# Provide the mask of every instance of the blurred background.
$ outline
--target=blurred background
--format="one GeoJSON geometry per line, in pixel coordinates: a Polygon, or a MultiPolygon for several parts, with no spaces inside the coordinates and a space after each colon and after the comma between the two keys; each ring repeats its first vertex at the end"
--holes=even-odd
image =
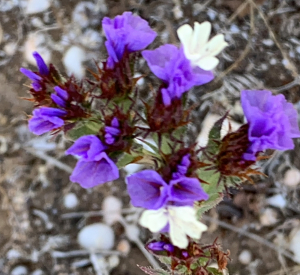
{"type": "MultiPolygon", "coordinates": [[[[175,29],[186,23],[210,21],[213,27],[212,34],[223,33],[229,45],[219,56],[220,63],[215,71],[216,78],[212,83],[196,88],[188,94],[190,102],[199,104],[192,115],[196,126],[190,127],[190,140],[196,139],[204,147],[209,129],[220,116],[229,110],[231,126],[238,127],[244,120],[240,103],[240,91],[244,89],[271,89],[275,94],[282,93],[300,112],[300,77],[300,0],[92,0],[88,1],[72,0],[0,0],[0,274],[26,275],[61,274],[99,274],[132,275],[143,274],[136,265],[149,266],[142,244],[149,240],[150,234],[144,229],[138,230],[136,226],[139,213],[131,208],[124,181],[120,180],[87,190],[69,181],[69,176],[76,162],[72,157],[64,155],[64,151],[71,143],[59,135],[54,137],[50,135],[36,137],[28,131],[26,122],[33,108],[31,102],[21,99],[28,96],[27,90],[30,83],[19,71],[20,66],[35,70],[35,61],[32,56],[32,51],[38,51],[47,63],[54,63],[64,75],[74,74],[79,80],[91,76],[87,68],[93,71],[107,56],[104,45],[105,38],[101,26],[102,17],[113,17],[126,11],[132,11],[147,20],[158,36],[150,48],[155,48],[166,43],[179,44],[175,29]],[[105,215],[105,210],[114,208],[120,216],[105,215]],[[94,254],[89,251],[90,247],[107,252],[94,254]],[[86,227],[96,223],[96,227],[86,227]]],[[[228,268],[231,275],[253,275],[300,274],[300,166],[299,141],[295,139],[295,151],[275,152],[271,158],[260,163],[261,169],[268,176],[255,178],[256,184],[245,183],[241,190],[231,190],[232,195],[225,198],[224,202],[204,216],[204,221],[210,227],[201,240],[204,244],[213,242],[217,237],[224,250],[230,249],[232,259],[228,268]]],[[[143,61],[138,62],[139,73],[147,75],[138,84],[142,96],[147,100],[150,81],[156,81],[143,61]]],[[[122,178],[137,168],[132,166],[121,172],[122,178]]]]}

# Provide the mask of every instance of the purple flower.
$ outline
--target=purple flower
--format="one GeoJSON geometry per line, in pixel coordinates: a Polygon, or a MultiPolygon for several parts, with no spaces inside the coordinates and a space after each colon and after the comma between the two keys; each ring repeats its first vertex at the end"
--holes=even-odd
{"type": "Polygon", "coordinates": [[[87,161],[84,159],[79,160],[76,165],[70,177],[70,181],[79,183],[83,188],[91,188],[97,185],[106,183],[106,182],[115,180],[115,179],[119,178],[119,172],[118,168],[115,163],[111,160],[105,152],[101,152],[101,153],[94,157],[95,161],[87,161]]]}
{"type": "Polygon", "coordinates": [[[279,95],[273,96],[271,92],[266,90],[256,91],[244,90],[241,94],[241,101],[243,109],[249,125],[248,137],[251,144],[247,151],[244,155],[244,159],[249,160],[255,160],[255,154],[266,149],[270,149],[285,150],[294,148],[294,144],[292,138],[300,137],[300,133],[297,118],[297,113],[292,104],[287,102],[283,95],[279,95]]]}
{"type": "Polygon", "coordinates": [[[171,201],[176,202],[176,205],[186,206],[187,205],[193,206],[193,205],[195,201],[206,200],[208,199],[208,195],[204,192],[198,179],[196,178],[182,177],[180,178],[175,180],[171,180],[169,184],[170,188],[169,189],[169,196],[168,200],[171,201]]]}
{"type": "Polygon", "coordinates": [[[152,251],[164,251],[173,252],[175,248],[172,244],[164,242],[165,241],[153,241],[146,245],[147,249],[151,250],[152,251]]]}
{"type": "Polygon", "coordinates": [[[100,153],[102,153],[106,148],[106,146],[102,144],[101,140],[96,136],[94,135],[88,135],[80,137],[74,143],[66,152],[67,155],[71,154],[80,157],[86,161],[93,161],[97,159],[100,153]]]}
{"type": "Polygon", "coordinates": [[[131,198],[132,204],[137,207],[141,207],[155,210],[160,208],[166,203],[168,194],[168,186],[162,178],[156,171],[150,170],[144,170],[127,177],[127,186],[128,192],[131,198]]]}
{"type": "Polygon", "coordinates": [[[115,137],[117,137],[120,133],[119,127],[119,123],[117,119],[118,118],[113,118],[113,120],[111,122],[111,126],[106,126],[105,129],[105,140],[106,144],[113,144],[115,141],[115,137]]]}
{"type": "Polygon", "coordinates": [[[33,52],[33,57],[35,58],[39,71],[40,74],[46,76],[49,74],[49,70],[45,62],[38,52],[34,51],[36,52],[33,52]]]}
{"type": "Polygon", "coordinates": [[[190,163],[191,163],[189,159],[190,157],[190,155],[188,154],[186,155],[182,158],[181,164],[177,166],[177,172],[173,173],[172,177],[174,178],[172,179],[177,179],[181,177],[182,176],[183,176],[187,173],[190,163]]]}
{"type": "Polygon", "coordinates": [[[180,205],[193,205],[194,202],[198,200],[205,200],[209,197],[203,190],[198,179],[194,178],[182,177],[175,180],[171,180],[168,185],[157,172],[153,170],[144,170],[127,177],[127,186],[129,195],[130,195],[132,204],[137,207],[142,207],[148,209],[156,210],[171,202],[180,205]]]}
{"type": "Polygon", "coordinates": [[[52,94],[51,97],[54,102],[59,106],[63,108],[67,107],[66,106],[66,99],[67,101],[69,96],[67,92],[68,91],[66,91],[58,86],[54,87],[54,89],[57,94],[52,94]]]}
{"type": "Polygon", "coordinates": [[[105,43],[109,56],[107,62],[108,68],[113,68],[115,63],[118,63],[122,58],[125,51],[132,52],[141,50],[145,48],[152,43],[155,38],[157,34],[149,27],[148,22],[139,17],[134,15],[130,12],[125,12],[121,15],[119,15],[112,19],[105,17],[102,22],[103,29],[108,40],[105,43]]]}
{"type": "Polygon", "coordinates": [[[162,91],[163,101],[165,106],[169,106],[173,98],[181,98],[182,94],[190,89],[194,86],[198,85],[202,85],[211,81],[214,77],[212,72],[203,70],[198,67],[192,67],[191,63],[185,56],[182,48],[180,49],[173,45],[167,44],[151,51],[147,50],[142,52],[143,57],[145,58],[151,70],[157,77],[161,79],[167,84],[167,88],[163,88],[162,91]]]}
{"type": "Polygon", "coordinates": [[[64,120],[59,117],[61,117],[67,114],[67,112],[59,109],[48,107],[40,107],[42,108],[35,109],[33,112],[33,116],[29,121],[29,130],[35,134],[40,135],[52,130],[56,129],[64,125],[64,120]]]}
{"type": "Polygon", "coordinates": [[[39,71],[40,75],[29,70],[24,68],[20,68],[20,72],[22,73],[30,79],[32,80],[32,86],[35,91],[39,91],[41,88],[40,81],[42,81],[42,77],[39,75],[46,76],[49,74],[49,70],[47,66],[41,56],[36,52],[34,52],[33,55],[34,59],[35,58],[39,71]]]}

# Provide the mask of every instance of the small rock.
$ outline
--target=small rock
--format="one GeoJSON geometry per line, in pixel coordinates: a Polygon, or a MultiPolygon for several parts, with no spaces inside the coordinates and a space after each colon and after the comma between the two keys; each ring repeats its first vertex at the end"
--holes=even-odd
{"type": "Polygon", "coordinates": [[[29,0],[26,8],[25,11],[26,14],[33,14],[42,12],[46,10],[50,7],[50,0],[29,0]]]}
{"type": "Polygon", "coordinates": [[[293,252],[294,256],[294,260],[298,263],[300,264],[300,233],[300,229],[296,229],[291,232],[290,237],[289,249],[293,252]]]}
{"type": "Polygon", "coordinates": [[[87,29],[79,38],[80,43],[84,46],[91,49],[99,49],[101,45],[103,40],[101,35],[99,31],[96,31],[91,29],[87,29]]]}
{"type": "Polygon", "coordinates": [[[114,245],[114,241],[115,237],[112,228],[105,224],[101,223],[96,223],[83,227],[80,231],[77,238],[79,244],[84,248],[91,251],[96,250],[110,250],[114,245]]]}
{"type": "Polygon", "coordinates": [[[27,267],[23,266],[17,266],[14,268],[13,269],[10,274],[13,275],[26,275],[28,274],[28,270],[27,267]]]}
{"type": "Polygon", "coordinates": [[[136,225],[130,224],[131,225],[127,225],[125,229],[126,230],[126,234],[129,240],[134,242],[138,241],[140,232],[140,230],[136,225]]]}
{"type": "Polygon", "coordinates": [[[33,275],[44,275],[44,272],[40,269],[38,269],[34,271],[30,274],[33,275]]]}
{"type": "Polygon", "coordinates": [[[126,255],[130,252],[130,247],[131,249],[130,243],[125,239],[124,239],[120,241],[117,246],[117,250],[123,254],[126,255]]]}
{"type": "Polygon", "coordinates": [[[6,256],[8,260],[17,259],[22,257],[22,254],[18,251],[14,249],[12,249],[8,251],[6,255],[6,256]]]}
{"type": "Polygon", "coordinates": [[[115,223],[116,222],[120,221],[121,217],[122,203],[117,197],[112,196],[108,196],[103,200],[102,207],[103,212],[104,210],[103,218],[106,224],[111,225],[115,223]]]}
{"type": "Polygon", "coordinates": [[[138,164],[133,163],[131,164],[126,165],[123,169],[126,171],[127,175],[130,175],[140,170],[143,166],[144,165],[138,164]]]}
{"type": "Polygon", "coordinates": [[[5,45],[3,49],[8,56],[10,56],[14,55],[17,49],[17,43],[13,42],[9,42],[6,44],[5,45]]]}
{"type": "Polygon", "coordinates": [[[276,195],[271,197],[267,199],[267,203],[272,206],[280,208],[284,208],[285,207],[287,202],[286,201],[282,194],[278,194],[276,195]]]}
{"type": "Polygon", "coordinates": [[[85,71],[82,65],[82,63],[85,59],[85,51],[81,48],[77,46],[73,46],[68,49],[63,58],[63,63],[67,71],[68,75],[72,75],[72,74],[76,77],[81,79],[85,76],[85,71]]]}
{"type": "Polygon", "coordinates": [[[261,225],[265,226],[269,226],[273,225],[278,222],[277,213],[274,209],[270,208],[266,208],[261,214],[260,217],[260,221],[261,225]]]}
{"type": "Polygon", "coordinates": [[[271,39],[263,39],[262,42],[263,44],[270,47],[274,45],[274,41],[271,39]]]}
{"type": "Polygon", "coordinates": [[[248,250],[243,250],[239,256],[238,259],[240,262],[241,263],[244,265],[248,265],[251,261],[252,259],[252,255],[250,251],[248,250]]]}
{"type": "Polygon", "coordinates": [[[275,65],[277,62],[278,61],[274,58],[271,58],[269,62],[271,65],[275,65]]]}
{"type": "Polygon", "coordinates": [[[294,187],[298,185],[300,182],[300,171],[298,169],[292,168],[285,173],[283,181],[284,184],[290,187],[294,187]]]}
{"type": "Polygon", "coordinates": [[[214,10],[210,9],[207,10],[207,15],[211,21],[214,21],[216,18],[217,14],[214,10]]]}
{"type": "Polygon", "coordinates": [[[230,31],[233,33],[239,33],[240,31],[240,30],[237,25],[234,24],[230,26],[230,31]]]}
{"type": "Polygon", "coordinates": [[[46,36],[42,33],[30,33],[27,37],[27,38],[24,45],[24,56],[25,60],[31,64],[36,66],[36,61],[32,55],[33,52],[36,51],[39,53],[47,64],[50,63],[51,57],[51,53],[47,47],[46,44],[46,36]]]}
{"type": "Polygon", "coordinates": [[[77,196],[73,193],[67,193],[69,194],[65,195],[64,200],[64,206],[68,209],[70,209],[75,208],[78,204],[78,200],[77,196]]]}
{"type": "Polygon", "coordinates": [[[116,255],[111,255],[110,257],[109,255],[108,262],[109,269],[112,269],[118,266],[120,262],[120,260],[118,256],[116,255]]]}
{"type": "Polygon", "coordinates": [[[89,26],[94,16],[96,8],[94,3],[90,2],[81,2],[77,4],[73,12],[72,17],[73,22],[77,24],[82,28],[85,28],[89,26]],[[92,14],[92,18],[91,16],[92,14]]]}

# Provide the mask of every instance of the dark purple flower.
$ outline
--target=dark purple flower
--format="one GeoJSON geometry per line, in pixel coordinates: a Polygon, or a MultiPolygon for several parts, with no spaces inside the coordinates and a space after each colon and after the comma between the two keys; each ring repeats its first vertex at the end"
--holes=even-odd
{"type": "Polygon", "coordinates": [[[113,118],[113,120],[111,122],[111,126],[106,126],[105,129],[105,140],[106,144],[113,144],[115,141],[115,137],[117,137],[120,133],[121,131],[119,129],[119,123],[117,119],[118,118],[113,118]]]}
{"type": "Polygon", "coordinates": [[[180,177],[185,175],[187,173],[190,163],[191,163],[189,159],[190,157],[190,155],[188,154],[184,156],[181,161],[180,165],[177,166],[177,172],[173,173],[172,177],[175,179],[181,178],[180,177]]]}
{"type": "Polygon", "coordinates": [[[154,251],[164,251],[173,252],[175,248],[172,244],[164,242],[165,241],[153,241],[146,245],[149,250],[154,251]]]}
{"type": "Polygon", "coordinates": [[[81,137],[77,139],[74,143],[66,152],[67,155],[71,154],[80,157],[86,161],[93,161],[97,160],[98,156],[106,149],[106,146],[102,144],[101,140],[96,136],[94,135],[87,135],[81,137]]]}
{"type": "Polygon", "coordinates": [[[56,129],[64,125],[64,120],[59,117],[65,116],[67,112],[65,111],[54,108],[48,107],[40,107],[42,108],[35,109],[33,112],[33,116],[29,121],[29,130],[35,134],[40,135],[52,130],[56,129]]]}
{"type": "Polygon", "coordinates": [[[105,152],[102,152],[95,157],[95,161],[87,161],[83,159],[79,160],[76,165],[70,177],[70,181],[79,183],[83,188],[91,188],[100,184],[103,184],[109,181],[112,181],[119,178],[119,172],[118,168],[114,162],[109,158],[105,152]]]}
{"type": "Polygon", "coordinates": [[[130,195],[132,204],[137,207],[141,207],[155,210],[160,208],[166,203],[168,194],[168,186],[162,178],[156,171],[152,170],[144,170],[127,177],[127,187],[129,195],[130,195]]]}
{"type": "Polygon", "coordinates": [[[198,85],[202,85],[211,81],[214,77],[212,72],[203,70],[198,67],[192,67],[191,62],[185,57],[182,47],[180,50],[175,46],[170,44],[166,44],[154,50],[147,50],[142,52],[143,57],[145,58],[151,70],[157,77],[161,79],[167,84],[167,88],[162,88],[162,93],[164,105],[169,106],[173,98],[181,98],[182,94],[190,89],[194,86],[198,85]]]}
{"type": "Polygon", "coordinates": [[[292,104],[287,102],[283,95],[279,95],[273,96],[271,92],[266,90],[253,90],[255,91],[246,90],[241,92],[241,101],[243,109],[249,125],[248,137],[251,144],[244,156],[244,160],[255,160],[255,154],[266,149],[270,149],[285,150],[294,148],[294,144],[292,138],[300,137],[300,133],[297,118],[297,113],[292,104]]]}
{"type": "Polygon", "coordinates": [[[108,67],[113,68],[115,63],[118,63],[122,58],[126,49],[129,53],[132,52],[142,50],[152,43],[155,38],[157,34],[149,27],[148,22],[138,16],[133,15],[131,12],[125,12],[121,15],[119,15],[112,19],[105,17],[102,22],[103,29],[108,40],[105,43],[109,56],[107,62],[108,67]]]}
{"type": "Polygon", "coordinates": [[[207,200],[209,196],[205,193],[201,186],[201,184],[197,178],[182,177],[180,178],[175,180],[171,180],[169,184],[170,188],[169,187],[169,192],[168,201],[172,201],[175,202],[180,205],[193,205],[195,201],[206,200],[207,200]]]}
{"type": "Polygon", "coordinates": [[[49,70],[45,62],[38,52],[34,51],[36,52],[33,52],[33,57],[35,58],[39,71],[40,74],[46,76],[49,74],[49,70]]]}
{"type": "Polygon", "coordinates": [[[25,68],[20,68],[20,72],[22,73],[31,80],[34,81],[38,81],[42,80],[42,77],[41,77],[35,73],[25,68]]]}
{"type": "Polygon", "coordinates": [[[52,100],[59,106],[65,108],[66,106],[66,100],[68,100],[68,96],[69,98],[67,91],[66,91],[58,86],[57,85],[54,89],[56,93],[51,95],[52,100]]]}

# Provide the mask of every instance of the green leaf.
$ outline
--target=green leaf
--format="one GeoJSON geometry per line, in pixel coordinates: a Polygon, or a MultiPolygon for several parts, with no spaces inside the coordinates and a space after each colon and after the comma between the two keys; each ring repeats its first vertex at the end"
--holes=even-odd
{"type": "Polygon", "coordinates": [[[134,162],[134,161],[137,157],[127,153],[123,153],[121,157],[119,159],[116,164],[119,169],[120,169],[133,162],[134,162]]]}
{"type": "MultiPolygon", "coordinates": [[[[167,155],[170,154],[171,154],[172,151],[170,145],[172,145],[173,142],[170,140],[166,134],[162,134],[164,135],[161,135],[161,148],[160,148],[163,153],[167,155]]],[[[158,136],[155,132],[152,137],[153,137],[153,139],[157,145],[157,147],[159,147],[158,136]]]]}
{"type": "Polygon", "coordinates": [[[227,112],[223,117],[216,122],[210,131],[209,136],[208,145],[207,143],[206,149],[209,153],[214,154],[218,153],[219,148],[219,144],[217,142],[221,140],[221,131],[223,123],[227,116],[227,112]]]}
{"type": "Polygon", "coordinates": [[[97,122],[91,121],[81,121],[77,123],[75,127],[67,132],[67,137],[72,140],[75,140],[82,136],[87,135],[92,135],[90,134],[97,135],[101,127],[101,124],[97,122]]]}
{"type": "Polygon", "coordinates": [[[218,269],[211,267],[207,267],[207,269],[211,274],[216,275],[223,275],[223,273],[219,271],[218,270],[218,269]]]}

